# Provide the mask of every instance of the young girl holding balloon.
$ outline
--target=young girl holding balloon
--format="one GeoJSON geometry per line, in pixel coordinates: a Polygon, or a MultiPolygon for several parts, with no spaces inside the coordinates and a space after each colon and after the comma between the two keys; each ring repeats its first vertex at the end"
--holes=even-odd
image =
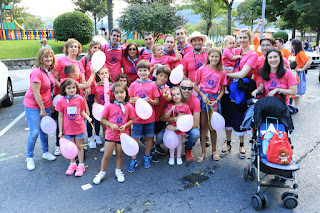
{"type": "Polygon", "coordinates": [[[99,184],[105,177],[110,158],[112,157],[112,152],[115,147],[116,149],[116,164],[115,175],[120,183],[121,182],[125,181],[124,174],[121,170],[123,159],[123,151],[121,146],[120,137],[121,133],[129,134],[129,127],[134,123],[135,114],[133,106],[129,102],[128,104],[129,98],[127,87],[116,82],[112,88],[110,102],[104,109],[102,113],[101,124],[104,124],[106,126],[105,139],[105,143],[104,147],[105,149],[103,157],[101,161],[101,169],[100,171],[93,180],[94,184],[99,184]]]}
{"type": "MultiPolygon", "coordinates": [[[[224,94],[225,89],[225,85],[227,85],[226,71],[223,70],[222,65],[221,54],[220,50],[216,48],[209,49],[206,65],[200,68],[197,73],[196,78],[195,85],[195,89],[199,94],[198,98],[200,99],[201,103],[200,124],[200,139],[201,143],[202,153],[198,158],[197,162],[202,163],[206,156],[206,137],[208,133],[210,120],[213,112],[218,112],[219,106],[219,102],[224,94]]],[[[217,161],[220,160],[220,156],[216,150],[217,134],[214,127],[210,126],[210,132],[212,147],[212,151],[213,159],[217,161]]]]}
{"type": "Polygon", "coordinates": [[[78,150],[79,165],[76,164],[75,159],[71,159],[70,164],[66,172],[67,175],[72,175],[76,170],[75,176],[82,176],[85,170],[84,161],[84,151],[83,147],[84,141],[84,134],[85,130],[84,117],[90,122],[93,120],[85,113],[86,106],[85,101],[79,94],[80,90],[78,85],[74,79],[68,78],[61,84],[61,94],[63,97],[57,102],[56,109],[59,113],[58,117],[59,123],[59,138],[63,137],[76,143],[78,150]]]}
{"type": "MultiPolygon", "coordinates": [[[[105,89],[104,80],[105,78],[108,79],[109,83],[109,94],[106,95],[110,96],[110,92],[112,89],[112,84],[111,82],[108,68],[104,67],[97,72],[96,73],[96,82],[92,92],[93,95],[94,93],[94,103],[100,104],[104,106],[105,104],[105,95],[104,93],[105,89]]],[[[105,134],[106,126],[101,123],[99,123],[95,129],[95,133],[97,134],[95,139],[97,144],[100,145],[102,144],[101,140],[99,136],[100,130],[100,124],[101,124],[103,131],[103,138],[105,138],[105,134]]],[[[89,147],[95,148],[95,144],[90,146],[90,143],[96,143],[92,140],[89,140],[89,147]]],[[[102,152],[105,150],[102,147],[100,151],[102,152]]],[[[97,122],[99,122],[98,119],[97,122]]]]}
{"type": "MultiPolygon", "coordinates": [[[[185,102],[184,104],[184,99],[182,95],[181,89],[177,87],[173,87],[171,90],[173,103],[169,103],[166,110],[165,117],[166,118],[172,117],[177,118],[181,115],[188,114],[192,114],[189,107],[185,102]]],[[[183,163],[181,156],[182,148],[182,135],[185,135],[185,133],[180,131],[176,126],[176,134],[178,135],[177,154],[177,164],[180,165],[183,163]]],[[[173,166],[175,162],[174,157],[175,148],[169,148],[170,152],[170,157],[168,163],[173,166]]],[[[174,123],[170,123],[169,125],[177,126],[176,122],[174,123]]],[[[172,138],[170,142],[173,142],[172,138]]]]}

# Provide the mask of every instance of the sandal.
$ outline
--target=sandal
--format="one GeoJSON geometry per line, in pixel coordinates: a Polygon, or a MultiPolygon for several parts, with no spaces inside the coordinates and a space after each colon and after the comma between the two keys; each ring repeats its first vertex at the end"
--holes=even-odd
{"type": "Polygon", "coordinates": [[[206,157],[206,155],[202,153],[198,158],[197,161],[198,163],[202,163],[206,157]]]}
{"type": "Polygon", "coordinates": [[[246,151],[244,146],[240,146],[239,150],[240,154],[239,152],[240,156],[240,159],[244,159],[246,154],[246,151]]]}
{"type": "Polygon", "coordinates": [[[216,151],[212,153],[213,155],[212,156],[214,161],[219,161],[220,160],[220,156],[218,152],[216,151]]]}
{"type": "Polygon", "coordinates": [[[231,153],[231,145],[227,145],[221,152],[221,155],[227,155],[230,151],[231,153]]]}

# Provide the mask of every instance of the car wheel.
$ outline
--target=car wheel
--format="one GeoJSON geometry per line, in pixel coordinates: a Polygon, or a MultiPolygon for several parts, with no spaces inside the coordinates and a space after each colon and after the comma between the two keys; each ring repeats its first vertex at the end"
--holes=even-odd
{"type": "Polygon", "coordinates": [[[10,106],[12,105],[14,100],[13,93],[12,83],[11,80],[8,79],[7,84],[7,96],[5,100],[1,103],[4,107],[10,106]]]}

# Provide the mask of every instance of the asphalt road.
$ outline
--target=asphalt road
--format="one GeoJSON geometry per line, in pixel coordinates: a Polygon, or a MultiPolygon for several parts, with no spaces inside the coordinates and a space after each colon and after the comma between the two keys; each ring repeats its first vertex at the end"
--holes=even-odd
{"type": "MultiPolygon", "coordinates": [[[[68,166],[68,160],[61,156],[54,162],[50,162],[41,158],[40,140],[36,145],[34,158],[36,165],[36,169],[32,171],[27,171],[25,159],[28,125],[24,115],[23,97],[16,97],[14,105],[8,108],[0,108],[0,212],[159,212],[255,212],[251,205],[251,198],[256,192],[256,182],[244,181],[242,173],[245,166],[249,163],[249,159],[240,160],[238,156],[238,139],[233,137],[232,152],[217,163],[208,157],[201,165],[196,162],[171,166],[167,163],[168,156],[160,157],[160,163],[153,163],[150,169],[143,169],[143,157],[139,153],[138,160],[140,164],[137,168],[135,173],[130,174],[126,171],[130,158],[125,156],[123,165],[126,181],[122,183],[118,183],[114,176],[115,162],[114,156],[107,171],[107,178],[99,185],[93,185],[92,180],[99,171],[102,154],[96,149],[91,149],[86,152],[85,162],[87,167],[83,177],[67,176],[64,173],[68,166]],[[91,184],[92,188],[84,190],[80,187],[87,184],[91,184]],[[5,130],[15,119],[16,123],[6,131],[5,130]],[[20,115],[22,119],[16,119],[20,115]]],[[[320,151],[318,145],[320,141],[319,137],[320,103],[320,84],[318,80],[318,70],[309,70],[307,75],[308,83],[306,95],[302,98],[300,111],[294,118],[295,130],[292,135],[292,140],[294,147],[294,159],[301,168],[297,173],[299,188],[299,206],[292,211],[284,208],[281,199],[281,194],[287,190],[279,188],[264,188],[263,190],[269,199],[269,206],[260,212],[320,212],[319,202],[320,198],[320,168],[319,163],[320,151]]],[[[224,147],[224,132],[218,132],[218,151],[224,147]]],[[[49,151],[54,152],[55,137],[49,136],[49,151]]],[[[200,146],[199,141],[193,151],[195,158],[199,156],[200,146]]],[[[246,138],[247,157],[249,155],[249,134],[246,138]]],[[[206,152],[211,153],[209,146],[206,152]]],[[[140,150],[144,149],[141,145],[140,150]]]]}

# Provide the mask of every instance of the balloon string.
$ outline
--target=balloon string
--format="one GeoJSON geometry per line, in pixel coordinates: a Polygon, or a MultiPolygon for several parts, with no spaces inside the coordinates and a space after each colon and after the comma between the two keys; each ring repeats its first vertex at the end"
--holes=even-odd
{"type": "Polygon", "coordinates": [[[210,115],[209,117],[210,113],[209,110],[210,112],[210,108],[208,107],[212,107],[207,104],[209,103],[206,103],[206,110],[208,121],[208,123],[211,131],[212,130],[213,132],[213,129],[211,125],[210,119],[210,115]]]}
{"type": "MultiPolygon", "coordinates": [[[[89,124],[91,125],[94,135],[92,135],[96,137],[96,134],[95,129],[92,123],[89,124]]],[[[79,146],[83,146],[90,145],[88,143],[86,144],[79,145],[79,146]]]]}

